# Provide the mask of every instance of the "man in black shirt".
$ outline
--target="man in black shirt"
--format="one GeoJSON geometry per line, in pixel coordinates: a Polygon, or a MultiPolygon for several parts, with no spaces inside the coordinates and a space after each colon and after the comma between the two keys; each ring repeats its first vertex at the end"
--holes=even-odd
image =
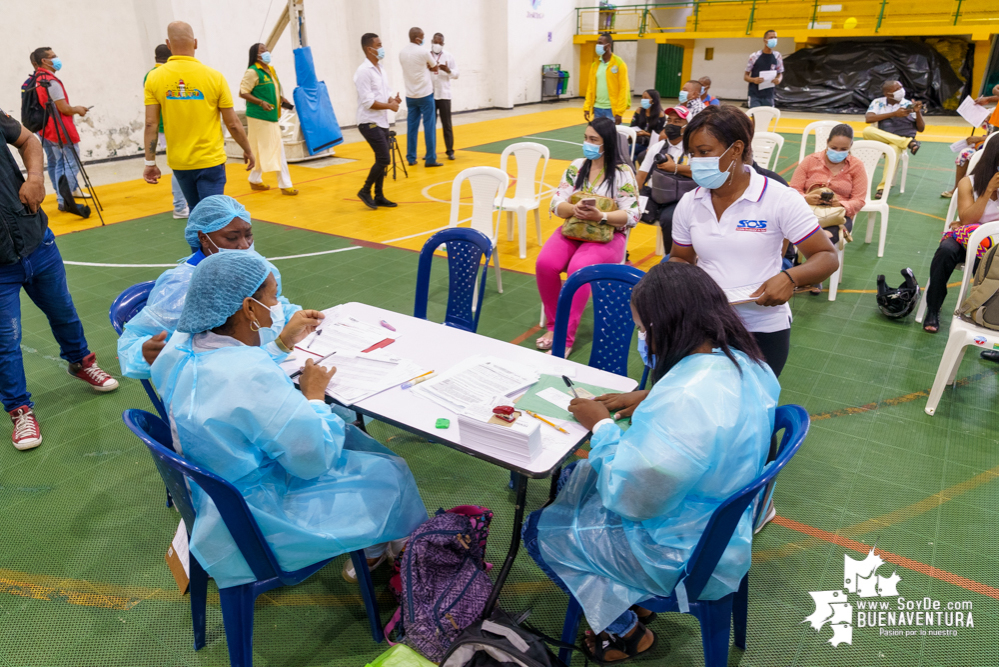
{"type": "Polygon", "coordinates": [[[82,325],[69,293],[64,265],[46,216],[40,205],[45,196],[43,176],[43,151],[38,139],[17,121],[0,109],[0,130],[6,142],[18,149],[28,174],[25,180],[9,150],[0,150],[0,397],[13,422],[12,443],[20,451],[41,445],[42,438],[27,388],[20,346],[21,342],[20,292],[22,287],[33,302],[46,314],[51,329],[60,347],[60,356],[68,362],[70,375],[86,382],[97,391],[108,392],[118,388],[118,382],[97,366],[95,354],[88,349],[82,325]]]}
{"type": "Polygon", "coordinates": [[[752,54],[749,59],[744,76],[744,80],[749,83],[748,91],[749,103],[749,108],[761,106],[773,106],[775,88],[781,81],[784,68],[781,54],[774,50],[777,45],[777,32],[769,29],[764,36],[764,48],[752,54]],[[765,83],[766,79],[760,74],[765,71],[772,71],[776,72],[772,80],[773,86],[761,89],[759,85],[765,83]]]}

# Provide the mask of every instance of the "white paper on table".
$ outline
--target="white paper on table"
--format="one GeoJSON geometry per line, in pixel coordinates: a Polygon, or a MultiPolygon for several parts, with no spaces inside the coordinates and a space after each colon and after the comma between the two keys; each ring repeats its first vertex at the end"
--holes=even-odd
{"type": "Polygon", "coordinates": [[[725,294],[730,304],[735,305],[744,303],[755,302],[756,298],[750,297],[759,287],[759,285],[748,285],[744,286],[724,289],[725,294]]]}
{"type": "Polygon", "coordinates": [[[535,394],[536,396],[564,410],[568,411],[571,401],[573,397],[553,387],[549,387],[535,394]]]}
{"type": "Polygon", "coordinates": [[[774,80],[778,73],[776,70],[764,70],[759,73],[759,76],[765,80],[758,85],[758,89],[762,90],[772,88],[775,86],[774,80]]]}
{"type": "Polygon", "coordinates": [[[976,104],[973,98],[968,95],[961,103],[957,109],[958,113],[974,127],[980,127],[993,111],[990,109],[976,104]]]}
{"type": "Polygon", "coordinates": [[[951,151],[955,153],[959,153],[963,150],[969,145],[966,139],[961,139],[950,145],[951,151]]]}
{"type": "Polygon", "coordinates": [[[395,339],[400,334],[391,331],[380,326],[362,322],[352,317],[346,316],[325,322],[319,327],[315,333],[303,340],[299,347],[311,353],[324,356],[334,351],[341,352],[360,352],[388,338],[395,339]]]}
{"type": "Polygon", "coordinates": [[[326,394],[346,405],[350,405],[400,384],[420,373],[422,369],[413,362],[392,358],[384,354],[337,354],[321,364],[327,367],[335,366],[337,371],[327,387],[326,394]]]}
{"type": "Polygon", "coordinates": [[[485,356],[476,356],[462,362],[434,378],[417,385],[412,391],[460,414],[467,406],[490,403],[498,396],[509,396],[537,382],[539,375],[533,369],[502,359],[485,356]]]}

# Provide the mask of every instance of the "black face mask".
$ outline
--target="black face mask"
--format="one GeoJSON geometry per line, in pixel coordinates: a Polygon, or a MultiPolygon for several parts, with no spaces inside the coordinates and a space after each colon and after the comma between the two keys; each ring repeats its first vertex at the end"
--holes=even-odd
{"type": "Polygon", "coordinates": [[[681,137],[683,132],[683,128],[677,125],[667,124],[664,129],[665,135],[670,141],[674,141],[681,137]]]}

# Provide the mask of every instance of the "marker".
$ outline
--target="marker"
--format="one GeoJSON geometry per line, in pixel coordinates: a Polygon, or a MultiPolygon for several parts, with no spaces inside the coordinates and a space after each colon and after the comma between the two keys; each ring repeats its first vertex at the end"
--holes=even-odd
{"type": "Polygon", "coordinates": [[[566,375],[562,375],[562,378],[566,385],[570,390],[575,398],[580,398],[574,387],[572,382],[566,375]]]}
{"type": "Polygon", "coordinates": [[[383,320],[379,322],[381,326],[389,330],[394,332],[397,331],[396,328],[384,320],[383,320]]]}
{"type": "MultiPolygon", "coordinates": [[[[336,354],[336,351],[334,351],[317,361],[314,365],[319,365],[324,361],[336,354]]],[[[298,377],[304,372],[304,367],[291,374],[290,377],[292,380],[298,377]]]]}
{"type": "Polygon", "coordinates": [[[523,410],[528,414],[538,420],[554,428],[563,433],[568,433],[568,431],[561,427],[553,423],[541,416],[535,413],[528,410],[523,410]]]}
{"type": "Polygon", "coordinates": [[[407,389],[420,383],[430,379],[435,376],[436,372],[432,370],[425,373],[417,376],[403,383],[401,386],[402,389],[407,389]]]}

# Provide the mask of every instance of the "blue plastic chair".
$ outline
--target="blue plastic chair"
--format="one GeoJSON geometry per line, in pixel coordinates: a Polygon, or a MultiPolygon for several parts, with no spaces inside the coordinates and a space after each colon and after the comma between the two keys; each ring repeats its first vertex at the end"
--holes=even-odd
{"type": "MultiPolygon", "coordinates": [[[[257,580],[248,584],[218,589],[230,659],[231,667],[252,667],[254,603],[259,595],[275,588],[294,585],[303,581],[333,560],[327,559],[293,572],[283,572],[240,492],[227,481],[176,454],[168,443],[172,441],[170,430],[166,423],[150,413],[132,408],[123,413],[123,422],[147,447],[184,520],[190,539],[190,530],[194,526],[195,514],[186,481],[193,481],[212,498],[225,524],[257,580]]],[[[190,561],[190,587],[192,615],[196,651],[205,645],[207,574],[192,554],[190,561]]],[[[373,638],[378,644],[384,640],[372,579],[363,550],[350,553],[357,575],[373,638]]]]}
{"type": "Polygon", "coordinates": [[[617,264],[599,264],[585,267],[571,274],[562,286],[557,305],[552,352],[553,356],[565,358],[565,343],[572,300],[577,290],[587,284],[591,285],[594,317],[594,334],[589,366],[624,376],[628,375],[628,358],[631,347],[634,324],[630,308],[631,291],[645,274],[640,270],[629,266],[617,264]]]}
{"type": "MultiPolygon", "coordinates": [[[[120,338],[127,322],[133,318],[146,304],[150,292],[155,284],[154,280],[136,284],[124,290],[113,302],[109,311],[109,318],[113,327],[120,338]]],[[[142,385],[159,415],[164,421],[168,421],[164,404],[148,380],[140,380],[142,385]]]]}
{"type": "Polygon", "coordinates": [[[417,276],[414,317],[427,320],[430,276],[434,251],[442,244],[446,244],[449,274],[449,289],[445,325],[474,333],[477,328],[485,292],[487,271],[493,250],[491,241],[486,235],[473,229],[453,227],[436,233],[427,241],[420,252],[417,276]],[[479,284],[476,290],[476,279],[483,255],[485,260],[479,284]]]}
{"type": "MultiPolygon", "coordinates": [[[[766,507],[777,475],[796,453],[807,435],[809,424],[808,414],[801,406],[787,405],[776,408],[774,433],[784,430],[777,459],[766,467],[759,477],[723,502],[712,515],[686,566],[677,588],[685,590],[686,607],[678,599],[676,590],[668,597],[654,597],[638,603],[644,608],[656,612],[676,612],[693,614],[701,625],[702,642],[706,667],[726,667],[728,662],[730,628],[734,627],[734,643],[745,651],[748,614],[748,573],[742,580],[738,591],[718,600],[702,600],[698,599],[728,544],[745,510],[754,499],[759,499],[756,521],[766,507]]],[[[562,632],[562,642],[574,643],[583,609],[571,595],[562,632]]],[[[572,649],[561,649],[559,658],[568,666],[572,656],[572,649]]]]}

